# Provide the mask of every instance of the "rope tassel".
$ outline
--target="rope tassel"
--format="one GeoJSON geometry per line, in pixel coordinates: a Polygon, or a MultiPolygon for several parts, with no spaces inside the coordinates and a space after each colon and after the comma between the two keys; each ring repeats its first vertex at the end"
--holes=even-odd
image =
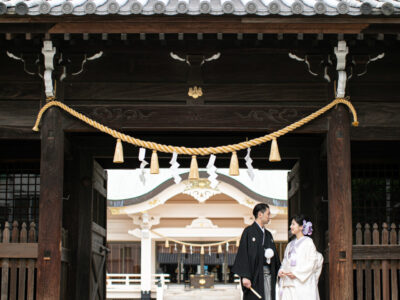
{"type": "Polygon", "coordinates": [[[165,243],[165,248],[169,248],[169,240],[166,240],[165,243]]]}
{"type": "Polygon", "coordinates": [[[233,151],[232,154],[230,163],[229,174],[231,176],[238,176],[239,174],[239,164],[237,155],[236,151],[233,151]]]}
{"type": "Polygon", "coordinates": [[[204,249],[204,248],[202,245],[200,252],[201,255],[204,255],[205,254],[204,249]]]}
{"type": "Polygon", "coordinates": [[[124,162],[123,151],[122,143],[120,139],[117,139],[117,141],[115,149],[114,157],[113,162],[116,163],[122,163],[124,162]]]}
{"type": "Polygon", "coordinates": [[[159,174],[159,165],[157,151],[155,150],[153,150],[151,158],[150,170],[150,174],[159,174]]]}
{"type": "Polygon", "coordinates": [[[281,161],[281,159],[277,142],[277,141],[275,138],[272,140],[270,153],[269,160],[269,161],[273,162],[277,162],[281,161]]]}
{"type": "Polygon", "coordinates": [[[186,249],[185,245],[182,245],[182,249],[181,253],[186,254],[186,249]]]}
{"type": "Polygon", "coordinates": [[[220,245],[218,245],[218,253],[221,254],[222,252],[222,246],[220,245]]]}
{"type": "Polygon", "coordinates": [[[197,161],[196,156],[192,156],[191,164],[190,167],[189,180],[195,180],[199,179],[199,174],[198,165],[197,161]]]}

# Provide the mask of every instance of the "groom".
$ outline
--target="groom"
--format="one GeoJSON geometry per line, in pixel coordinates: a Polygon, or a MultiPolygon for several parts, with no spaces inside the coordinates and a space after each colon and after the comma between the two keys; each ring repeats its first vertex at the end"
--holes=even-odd
{"type": "Polygon", "coordinates": [[[273,239],[272,234],[263,227],[269,222],[270,216],[270,210],[268,204],[260,203],[255,206],[253,210],[255,221],[252,225],[245,228],[242,234],[239,247],[232,271],[240,277],[243,290],[243,300],[254,300],[259,299],[249,288],[253,289],[265,300],[275,300],[275,288],[277,273],[280,267],[280,261],[273,239]]]}

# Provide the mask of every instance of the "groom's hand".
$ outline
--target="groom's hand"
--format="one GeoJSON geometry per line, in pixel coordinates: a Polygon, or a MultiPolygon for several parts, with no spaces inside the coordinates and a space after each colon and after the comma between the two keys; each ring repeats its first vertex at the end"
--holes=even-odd
{"type": "Polygon", "coordinates": [[[248,289],[250,289],[251,285],[251,281],[250,280],[246,278],[242,278],[242,280],[243,286],[247,288],[248,289]]]}

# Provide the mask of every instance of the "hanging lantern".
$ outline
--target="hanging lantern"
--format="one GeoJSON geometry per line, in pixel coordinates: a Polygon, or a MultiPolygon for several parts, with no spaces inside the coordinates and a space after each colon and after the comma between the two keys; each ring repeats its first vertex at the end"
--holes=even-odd
{"type": "Polygon", "coordinates": [[[113,162],[116,163],[123,163],[124,161],[123,153],[123,149],[122,144],[120,139],[117,139],[117,141],[115,149],[114,157],[113,162]]]}
{"type": "Polygon", "coordinates": [[[238,238],[236,241],[236,247],[239,247],[240,243],[240,240],[238,238]]]}
{"type": "Polygon", "coordinates": [[[281,160],[281,159],[277,142],[276,138],[275,138],[272,140],[270,153],[269,160],[269,161],[274,162],[282,161],[281,160]]]}
{"type": "Polygon", "coordinates": [[[195,155],[193,155],[192,158],[190,167],[189,180],[195,180],[199,179],[199,175],[198,166],[197,160],[195,155]]]}
{"type": "Polygon", "coordinates": [[[179,251],[177,249],[177,243],[175,243],[174,248],[174,252],[175,252],[179,251]]]}
{"type": "Polygon", "coordinates": [[[229,174],[231,176],[238,176],[239,174],[239,164],[237,154],[235,150],[232,154],[230,163],[229,174]]]}
{"type": "Polygon", "coordinates": [[[226,252],[229,252],[229,243],[230,242],[226,243],[226,252]]]}
{"type": "Polygon", "coordinates": [[[185,245],[182,245],[182,251],[181,251],[184,255],[186,253],[186,249],[185,245]]]}
{"type": "Polygon", "coordinates": [[[169,248],[169,240],[166,240],[165,243],[165,248],[169,248]]]}
{"type": "Polygon", "coordinates": [[[193,252],[193,248],[191,244],[190,246],[190,253],[192,256],[193,252]]]}
{"type": "Polygon", "coordinates": [[[210,245],[208,249],[209,255],[210,257],[211,255],[211,247],[210,245]]]}
{"type": "Polygon", "coordinates": [[[220,245],[218,245],[218,254],[221,254],[222,252],[222,246],[220,245]]]}
{"type": "Polygon", "coordinates": [[[159,174],[159,165],[157,151],[155,150],[153,150],[151,158],[150,170],[150,174],[159,174]]]}
{"type": "Polygon", "coordinates": [[[205,247],[201,246],[200,254],[203,255],[204,255],[204,248],[205,247]]]}

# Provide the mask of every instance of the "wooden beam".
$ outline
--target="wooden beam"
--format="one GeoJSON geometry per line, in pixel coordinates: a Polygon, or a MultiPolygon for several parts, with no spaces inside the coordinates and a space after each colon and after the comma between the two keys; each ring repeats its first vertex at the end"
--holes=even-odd
{"type": "Polygon", "coordinates": [[[377,127],[361,127],[351,128],[351,140],[354,141],[400,141],[400,127],[381,127],[375,126],[377,127]]]}
{"type": "Polygon", "coordinates": [[[305,16],[295,17],[280,16],[274,17],[268,16],[264,17],[254,16],[234,16],[230,15],[216,16],[212,16],[208,15],[202,16],[177,15],[173,16],[148,16],[138,15],[133,18],[130,16],[112,15],[87,15],[83,18],[80,16],[67,15],[57,16],[44,15],[36,16],[30,16],[6,15],[1,18],[0,22],[5,24],[10,23],[14,25],[26,23],[67,23],[71,22],[82,23],[108,22],[121,23],[153,23],[157,22],[176,23],[193,23],[197,22],[214,23],[250,23],[273,24],[298,24],[302,23],[311,24],[317,24],[321,23],[332,24],[400,24],[400,20],[395,17],[387,17],[383,18],[380,15],[367,17],[339,16],[326,18],[326,16],[318,17],[303,17],[305,16]]]}
{"type": "Polygon", "coordinates": [[[36,259],[38,256],[38,244],[36,243],[0,243],[0,258],[32,258],[36,259]]]}
{"type": "Polygon", "coordinates": [[[61,240],[63,192],[64,147],[64,133],[62,127],[62,116],[60,111],[52,107],[46,114],[42,122],[41,135],[41,166],[40,177],[41,181],[39,207],[39,223],[37,273],[37,299],[46,300],[56,300],[60,299],[61,270],[61,240]]]}
{"type": "Polygon", "coordinates": [[[339,106],[331,112],[331,118],[329,121],[329,127],[327,135],[327,141],[328,197],[329,201],[328,205],[329,241],[329,279],[330,299],[340,299],[353,300],[353,294],[352,248],[352,215],[351,192],[351,175],[350,152],[350,116],[345,107],[339,106]]]}
{"type": "Polygon", "coordinates": [[[158,17],[146,16],[110,16],[85,16],[85,18],[74,16],[65,15],[63,16],[31,16],[27,17],[11,16],[6,16],[0,19],[0,32],[19,32],[80,33],[149,33],[153,32],[174,33],[209,33],[294,33],[355,33],[368,32],[369,28],[374,31],[389,32],[397,33],[398,29],[389,27],[400,23],[399,19],[394,17],[384,18],[380,16],[362,18],[349,16],[304,18],[304,17],[272,17],[206,16],[175,16],[171,17],[165,16],[158,17]],[[32,30],[31,23],[36,24],[32,30]]]}
{"type": "Polygon", "coordinates": [[[161,33],[218,33],[309,33],[338,33],[357,34],[368,28],[369,23],[353,24],[343,23],[335,24],[315,23],[311,24],[307,23],[270,23],[248,22],[199,22],[198,20],[194,22],[164,22],[159,20],[156,22],[148,22],[138,23],[126,22],[122,23],[110,22],[102,22],[84,23],[80,22],[62,23],[55,24],[48,32],[52,34],[67,33],[161,33]]]}
{"type": "MultiPolygon", "coordinates": [[[[270,102],[257,105],[229,105],[227,98],[224,105],[174,105],[165,99],[165,104],[143,105],[121,104],[122,101],[110,101],[106,104],[102,104],[100,100],[93,105],[94,100],[78,101],[69,101],[71,106],[79,112],[83,113],[102,123],[116,129],[127,131],[132,130],[161,130],[177,130],[182,131],[193,130],[200,131],[204,130],[219,131],[251,131],[266,132],[279,129],[313,112],[323,106],[322,102],[309,103],[292,101],[283,103],[270,102]],[[176,118],[170,118],[172,114],[176,118]]],[[[361,126],[351,128],[351,139],[359,141],[366,140],[400,140],[400,119],[397,117],[400,111],[400,105],[396,103],[385,103],[354,103],[357,110],[361,126]]],[[[31,130],[39,109],[37,101],[0,101],[0,139],[39,139],[41,135],[31,130]]],[[[318,133],[327,132],[327,116],[322,116],[303,127],[298,129],[293,133],[318,133]]],[[[66,118],[65,131],[94,132],[95,130],[62,112],[66,118]]],[[[123,97],[122,93],[119,97],[123,97]]]]}
{"type": "MultiPolygon", "coordinates": [[[[244,131],[253,130],[266,132],[282,128],[315,111],[318,107],[297,107],[285,108],[278,106],[271,106],[267,108],[256,106],[251,107],[225,106],[189,106],[175,105],[151,107],[147,106],[117,106],[108,105],[95,107],[87,106],[80,106],[75,108],[80,112],[113,128],[118,128],[123,131],[136,130],[146,130],[157,128],[162,131],[173,129],[181,131],[194,130],[209,130],[216,131],[220,130],[229,131],[244,131]]],[[[323,117],[295,131],[299,133],[302,132],[314,133],[325,132],[327,128],[326,118],[323,117]]],[[[68,118],[65,127],[65,131],[90,131],[88,126],[80,121],[76,121],[76,119],[68,118]]]]}
{"type": "MultiPolygon", "coordinates": [[[[266,80],[266,76],[274,76],[272,75],[263,75],[264,79],[259,75],[253,77],[251,83],[238,83],[237,81],[245,80],[252,76],[250,70],[244,71],[248,76],[243,74],[223,75],[226,71],[225,66],[229,68],[229,64],[233,61],[229,60],[225,65],[214,71],[222,75],[214,75],[216,80],[220,80],[220,76],[230,77],[231,83],[225,83],[203,84],[202,87],[204,94],[201,98],[194,100],[187,95],[188,89],[188,83],[169,82],[165,82],[166,70],[176,73],[173,76],[179,76],[180,71],[177,71],[177,67],[174,63],[168,64],[161,63],[159,67],[166,68],[159,74],[150,74],[150,71],[142,67],[143,76],[154,81],[165,81],[163,82],[122,82],[131,75],[125,73],[125,79],[121,76],[121,82],[73,82],[66,84],[65,93],[64,97],[66,102],[73,101],[81,101],[86,99],[95,100],[110,101],[115,100],[120,101],[129,100],[129,102],[136,101],[143,104],[167,104],[171,105],[178,104],[185,104],[190,100],[197,101],[202,100],[205,104],[236,105],[263,104],[267,102],[274,102],[278,103],[299,101],[304,102],[315,102],[324,103],[324,100],[329,98],[329,85],[323,82],[298,82],[289,84],[285,83],[261,83],[257,81],[266,80]]],[[[307,71],[300,65],[300,71],[297,69],[299,76],[306,75],[307,71]]],[[[187,70],[184,65],[180,70],[183,76],[187,70]]],[[[256,67],[256,61],[251,62],[256,67]]],[[[186,80],[184,76],[180,79],[186,80]]]]}
{"type": "Polygon", "coordinates": [[[19,128],[19,126],[14,127],[10,126],[4,126],[4,127],[0,125],[0,140],[2,139],[6,139],[33,140],[39,140],[41,135],[36,132],[33,132],[32,129],[31,129],[27,127],[19,128]]]}
{"type": "Polygon", "coordinates": [[[400,260],[400,245],[353,245],[353,260],[400,260]]]}

